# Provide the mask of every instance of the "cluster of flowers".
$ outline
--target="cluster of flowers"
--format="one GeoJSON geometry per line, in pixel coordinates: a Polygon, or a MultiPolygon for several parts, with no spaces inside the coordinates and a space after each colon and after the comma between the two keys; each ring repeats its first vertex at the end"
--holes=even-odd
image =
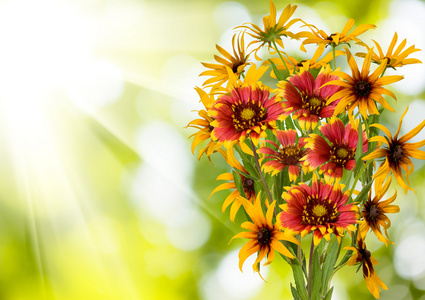
{"type": "Polygon", "coordinates": [[[223,212],[230,206],[230,218],[233,222],[239,210],[244,209],[248,220],[240,225],[247,230],[232,237],[250,239],[239,252],[239,266],[241,270],[245,260],[252,254],[258,253],[252,269],[260,274],[260,262],[267,257],[266,266],[273,261],[277,250],[291,266],[294,274],[295,287],[291,286],[294,299],[331,299],[330,282],[334,273],[345,265],[361,265],[368,290],[378,299],[380,288],[388,289],[372,268],[377,262],[366,248],[365,239],[370,229],[379,240],[387,245],[391,243],[387,231],[391,223],[386,214],[399,212],[399,207],[392,204],[397,196],[396,189],[393,196],[383,201],[393,175],[406,194],[411,189],[408,177],[413,171],[411,157],[425,160],[425,152],[417,149],[425,145],[425,141],[408,143],[425,125],[425,120],[408,133],[399,137],[404,112],[394,137],[379,121],[380,114],[386,110],[395,111],[383,96],[397,97],[383,86],[402,80],[403,76],[394,75],[384,76],[385,70],[422,62],[407,56],[419,50],[413,46],[406,48],[406,39],[395,48],[398,38],[396,32],[385,55],[378,43],[374,41],[375,48],[364,43],[357,37],[376,26],[364,24],[351,31],[355,20],[350,19],[340,33],[328,34],[303,20],[291,17],[298,6],[287,5],[278,19],[275,6],[271,0],[270,15],[263,17],[263,30],[251,22],[235,28],[239,30],[233,37],[233,55],[217,45],[217,50],[222,56],[215,55],[216,63],[202,63],[208,69],[200,75],[211,77],[196,89],[205,108],[198,113],[201,118],[191,121],[188,126],[199,130],[193,134],[192,153],[202,141],[204,146],[199,153],[198,159],[205,155],[209,158],[214,153],[220,153],[232,168],[232,172],[220,175],[217,180],[226,180],[211,193],[229,189],[234,191],[225,199],[222,208],[223,212]],[[298,59],[283,52],[285,39],[300,41],[300,50],[305,51],[305,45],[316,44],[317,48],[312,58],[298,59]],[[366,50],[355,55],[364,59],[361,71],[348,47],[336,51],[340,45],[359,46],[366,50]],[[335,67],[337,56],[345,56],[352,74],[346,73],[335,67]],[[308,264],[300,241],[311,233],[312,237],[308,264]],[[351,247],[344,247],[345,254],[337,265],[337,259],[341,251],[341,239],[351,236],[351,247]],[[257,55],[264,47],[269,58],[263,60],[257,55]],[[300,32],[294,33],[289,30],[295,23],[299,23],[300,32]],[[244,39],[247,34],[253,40],[245,47],[244,39]],[[265,78],[269,84],[261,83],[260,78],[265,78]],[[371,71],[371,62],[378,65],[371,71]],[[380,130],[387,136],[379,136],[380,130]],[[361,185],[360,192],[354,189],[361,185]],[[250,61],[253,54],[256,61],[250,61]]]}

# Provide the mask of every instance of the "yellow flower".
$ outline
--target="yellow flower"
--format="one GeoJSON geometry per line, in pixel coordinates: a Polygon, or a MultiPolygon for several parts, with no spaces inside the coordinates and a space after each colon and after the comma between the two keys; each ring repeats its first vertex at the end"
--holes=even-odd
{"type": "Polygon", "coordinates": [[[408,110],[408,107],[400,119],[398,130],[393,138],[388,129],[382,125],[378,124],[372,124],[371,126],[381,129],[388,137],[377,136],[370,139],[370,142],[376,142],[387,145],[385,146],[387,147],[378,149],[363,158],[363,160],[368,160],[382,157],[386,159],[379,167],[377,171],[373,176],[377,181],[382,183],[391,170],[398,183],[404,190],[406,194],[408,189],[413,190],[409,185],[408,175],[412,173],[414,169],[414,166],[410,158],[425,159],[425,152],[417,149],[425,145],[425,140],[414,143],[406,143],[419,133],[425,126],[425,120],[409,132],[398,139],[398,137],[403,119],[408,110]],[[407,183],[403,180],[402,169],[406,172],[406,179],[407,183]]]}
{"type": "Polygon", "coordinates": [[[267,256],[267,262],[263,265],[265,266],[271,263],[275,257],[274,250],[290,258],[294,258],[294,255],[282,244],[281,240],[288,241],[299,245],[298,240],[291,235],[281,231],[278,223],[273,224],[272,222],[275,204],[277,202],[273,201],[269,206],[265,218],[264,216],[260,198],[260,192],[258,194],[254,204],[246,201],[244,207],[252,222],[247,221],[241,224],[242,228],[250,230],[249,232],[241,232],[234,236],[232,240],[236,238],[246,238],[251,239],[241,249],[239,253],[239,267],[242,272],[242,267],[246,259],[254,253],[258,252],[257,258],[253,265],[254,272],[259,272],[259,268],[258,266],[262,259],[267,256]]]}
{"type": "Polygon", "coordinates": [[[283,48],[282,36],[291,38],[296,39],[296,35],[288,31],[289,27],[295,23],[302,20],[300,19],[294,19],[288,22],[289,18],[293,15],[297,7],[296,5],[291,6],[290,4],[287,5],[280,16],[278,21],[276,21],[276,8],[273,2],[274,1],[270,1],[270,15],[264,17],[263,19],[264,29],[262,29],[256,25],[251,23],[247,23],[241,26],[235,28],[245,28],[249,30],[247,33],[255,39],[248,45],[248,47],[253,44],[259,44],[257,48],[253,49],[250,53],[254,52],[256,60],[262,60],[257,55],[258,50],[263,46],[267,44],[270,50],[273,43],[276,43],[283,48]],[[248,26],[250,24],[252,28],[248,26]]]}
{"type": "MultiPolygon", "coordinates": [[[[320,58],[325,50],[325,45],[319,45],[311,59],[306,59],[298,60],[293,57],[288,56],[283,58],[287,67],[288,67],[290,73],[295,73],[293,72],[298,71],[302,68],[306,70],[315,69],[319,69],[326,66],[329,62],[333,60],[333,52],[328,52],[324,57],[320,58]]],[[[271,58],[270,60],[275,64],[278,70],[286,70],[285,66],[280,58],[271,58]]],[[[335,53],[335,58],[341,55],[345,55],[345,52],[341,50],[337,50],[335,53]]],[[[272,70],[271,75],[273,78],[277,78],[272,70]]],[[[268,60],[263,63],[266,65],[271,63],[268,60]]]]}
{"type": "Polygon", "coordinates": [[[226,68],[227,66],[231,69],[233,74],[238,78],[244,71],[246,66],[251,64],[247,62],[249,55],[250,54],[246,55],[245,51],[244,38],[243,34],[236,35],[235,33],[232,40],[233,52],[233,56],[228,52],[224,49],[218,45],[216,45],[217,50],[225,57],[221,57],[216,55],[214,57],[218,64],[206,63],[202,63],[205,67],[210,69],[200,74],[200,76],[213,76],[207,80],[202,84],[205,86],[210,86],[216,84],[221,85],[226,82],[229,78],[228,72],[226,68]]]}
{"type": "Polygon", "coordinates": [[[391,182],[391,177],[385,184],[381,185],[375,181],[375,195],[372,200],[371,196],[372,190],[369,191],[368,199],[365,203],[362,210],[361,215],[364,219],[360,221],[360,233],[363,240],[370,228],[382,243],[383,241],[387,246],[389,242],[395,244],[388,239],[388,235],[387,230],[390,227],[391,223],[389,219],[386,215],[388,213],[398,213],[400,209],[397,205],[389,205],[397,198],[397,193],[396,189],[393,196],[388,199],[384,201],[380,201],[386,193],[389,187],[391,182]],[[381,231],[381,227],[384,229],[386,237],[385,238],[381,231]]]}
{"type": "Polygon", "coordinates": [[[211,135],[214,129],[214,128],[211,124],[214,120],[207,111],[211,108],[215,101],[213,95],[209,95],[203,90],[197,87],[196,86],[196,90],[206,110],[202,110],[198,111],[198,115],[202,118],[200,119],[196,119],[190,122],[185,128],[189,127],[198,129],[198,132],[193,134],[188,138],[194,137],[191,148],[193,154],[197,145],[206,140],[209,140],[209,143],[203,148],[199,151],[198,160],[205,154],[211,163],[210,155],[215,152],[220,152],[226,159],[226,153],[222,148],[221,150],[222,143],[217,141],[213,140],[211,135]]]}
{"type": "Polygon", "coordinates": [[[349,19],[342,31],[339,33],[335,33],[328,35],[322,30],[317,29],[314,25],[308,24],[304,25],[310,28],[311,32],[305,31],[298,33],[297,36],[301,38],[306,38],[301,45],[301,50],[306,51],[304,45],[309,44],[321,44],[328,45],[337,46],[341,43],[347,43],[353,40],[358,42],[361,40],[357,39],[358,34],[359,35],[370,29],[374,29],[377,27],[372,24],[365,24],[361,25],[354,30],[349,34],[348,33],[352,28],[354,24],[354,19],[349,19]]]}
{"type": "Polygon", "coordinates": [[[358,247],[345,247],[344,249],[353,251],[353,254],[350,259],[347,263],[350,266],[360,263],[362,265],[363,275],[366,282],[367,287],[371,294],[378,300],[379,296],[380,288],[387,290],[388,289],[386,286],[374,271],[373,265],[377,265],[378,263],[371,255],[370,251],[368,251],[365,244],[363,239],[358,236],[357,241],[358,247]]]}
{"type": "MultiPolygon", "coordinates": [[[[400,67],[407,64],[422,63],[420,60],[412,58],[406,58],[411,54],[418,51],[422,51],[420,49],[416,49],[414,45],[402,51],[406,44],[406,39],[403,40],[393,53],[393,51],[398,39],[397,33],[395,31],[393,38],[385,55],[384,54],[380,45],[374,40],[372,40],[378,50],[378,54],[372,49],[372,62],[380,64],[385,60],[387,61],[387,67],[391,67],[393,68],[400,67]]],[[[366,53],[359,52],[361,53],[356,53],[356,56],[365,57],[366,53]]],[[[359,44],[366,47],[370,52],[371,48],[362,42],[361,41],[359,44]]]]}
{"type": "Polygon", "coordinates": [[[388,95],[395,99],[394,93],[382,87],[385,85],[393,83],[403,79],[403,76],[394,75],[381,77],[380,76],[384,71],[386,67],[386,61],[383,61],[373,73],[369,75],[372,53],[370,50],[364,60],[361,73],[354,58],[349,50],[345,48],[347,55],[347,60],[352,72],[352,76],[340,71],[335,71],[333,74],[345,80],[346,81],[338,80],[331,81],[323,85],[338,85],[344,88],[328,99],[328,104],[341,98],[335,109],[334,115],[336,116],[345,111],[348,106],[349,116],[357,106],[360,112],[364,118],[368,118],[368,112],[371,114],[379,114],[375,101],[382,105],[385,108],[394,112],[392,108],[383,97],[382,94],[388,95]]]}

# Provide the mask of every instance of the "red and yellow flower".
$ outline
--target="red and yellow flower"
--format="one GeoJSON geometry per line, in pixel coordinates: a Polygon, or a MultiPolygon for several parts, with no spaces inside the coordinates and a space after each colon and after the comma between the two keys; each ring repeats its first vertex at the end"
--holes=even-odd
{"type": "Polygon", "coordinates": [[[298,119],[299,124],[302,129],[314,129],[320,120],[326,118],[330,118],[333,114],[338,101],[334,101],[328,105],[329,99],[342,88],[337,85],[329,85],[322,87],[325,83],[336,81],[340,78],[331,74],[331,70],[329,66],[326,68],[322,68],[316,79],[313,76],[309,71],[302,69],[299,75],[290,76],[289,81],[282,81],[277,84],[279,96],[287,100],[283,102],[285,109],[285,114],[289,115],[293,113],[292,119],[298,119]]]}
{"type": "Polygon", "coordinates": [[[239,233],[232,238],[232,240],[236,238],[247,238],[251,240],[242,247],[239,253],[239,267],[242,272],[242,267],[246,259],[254,253],[259,252],[253,266],[254,272],[259,272],[259,264],[267,255],[267,262],[263,265],[265,266],[271,263],[275,256],[274,250],[287,257],[294,258],[294,255],[283,245],[281,241],[288,241],[299,245],[298,240],[291,235],[285,232],[282,232],[277,223],[272,223],[274,208],[276,203],[274,200],[267,209],[266,217],[264,215],[261,203],[260,196],[258,195],[254,203],[246,202],[245,209],[252,221],[252,222],[247,221],[241,224],[242,228],[249,230],[249,232],[243,232],[239,233]]]}
{"type": "Polygon", "coordinates": [[[394,244],[393,242],[388,239],[388,233],[387,231],[391,224],[390,219],[385,215],[388,213],[397,213],[401,209],[396,205],[390,205],[397,197],[397,193],[396,189],[393,196],[388,199],[384,201],[380,201],[386,193],[389,187],[391,182],[391,177],[385,184],[381,186],[375,180],[375,196],[371,198],[372,190],[369,191],[368,199],[365,203],[362,210],[361,215],[363,219],[359,222],[360,224],[359,231],[363,240],[370,228],[382,243],[383,242],[388,246],[388,242],[394,244]],[[381,226],[385,232],[385,237],[381,231],[381,226]]]}
{"type": "Polygon", "coordinates": [[[400,120],[397,132],[393,137],[388,129],[384,126],[380,124],[372,124],[371,126],[381,129],[386,135],[386,137],[378,136],[370,138],[370,142],[377,142],[385,145],[385,147],[377,149],[373,152],[363,158],[363,160],[377,159],[383,157],[385,160],[379,167],[376,173],[373,175],[376,180],[382,183],[390,172],[391,171],[398,183],[404,190],[406,194],[408,189],[413,190],[410,186],[408,176],[414,171],[414,166],[410,158],[411,157],[418,159],[425,159],[425,151],[417,149],[425,145],[425,140],[414,143],[408,143],[408,141],[418,134],[425,126],[425,120],[409,132],[399,138],[398,137],[401,127],[403,119],[408,110],[408,107],[400,119],[400,120]],[[402,169],[406,172],[406,183],[403,178],[402,169]]]}
{"type": "Polygon", "coordinates": [[[280,206],[283,210],[278,216],[282,227],[302,236],[303,237],[312,231],[314,234],[314,245],[318,245],[323,237],[329,242],[331,233],[335,235],[339,242],[345,231],[350,232],[357,230],[354,225],[357,221],[357,206],[353,204],[347,204],[349,197],[349,191],[343,193],[339,184],[331,184],[318,179],[314,174],[311,186],[301,182],[298,186],[289,187],[281,196],[287,203],[280,206]]]}
{"type": "Polygon", "coordinates": [[[357,247],[345,247],[344,249],[353,251],[353,254],[347,263],[350,266],[357,264],[362,264],[363,276],[366,282],[367,287],[371,294],[378,300],[379,296],[380,288],[387,290],[387,287],[378,276],[374,270],[373,265],[377,265],[378,263],[371,255],[370,251],[368,251],[365,244],[363,239],[358,236],[357,243],[357,247]]]}
{"type": "MultiPolygon", "coordinates": [[[[295,182],[300,173],[300,167],[303,167],[303,162],[301,162],[301,158],[305,156],[308,150],[304,148],[306,143],[303,138],[297,138],[297,132],[294,130],[285,130],[287,131],[277,130],[276,136],[280,144],[278,145],[272,141],[266,139],[265,143],[269,143],[278,149],[276,150],[269,147],[261,147],[258,151],[259,153],[266,154],[263,159],[272,159],[263,163],[263,169],[267,172],[271,172],[273,176],[279,173],[286,167],[288,167],[289,180],[295,182]]],[[[308,171],[306,167],[304,167],[304,174],[308,171]]]]}
{"type": "Polygon", "coordinates": [[[328,100],[328,104],[341,99],[335,109],[334,115],[336,116],[348,109],[349,115],[352,115],[354,108],[358,107],[360,112],[365,119],[368,118],[368,113],[380,115],[376,106],[375,101],[387,109],[394,112],[394,110],[386,101],[382,95],[384,94],[396,99],[394,93],[382,87],[403,79],[403,76],[395,75],[380,77],[386,69],[387,61],[383,61],[375,71],[369,75],[372,53],[371,49],[367,54],[363,63],[361,73],[354,58],[349,50],[345,48],[347,55],[347,60],[352,72],[352,76],[340,71],[335,71],[333,74],[343,79],[328,82],[326,85],[338,85],[344,88],[335,94],[328,100]]]}
{"type": "MultiPolygon", "coordinates": [[[[332,118],[325,124],[320,127],[320,131],[324,136],[316,134],[310,134],[310,137],[306,139],[307,143],[306,147],[311,149],[305,157],[306,164],[313,169],[320,167],[320,172],[325,174],[325,179],[329,181],[338,180],[342,177],[344,169],[351,170],[355,167],[355,154],[357,149],[358,137],[358,128],[355,128],[350,122],[346,127],[340,119],[332,118]]],[[[363,153],[366,153],[368,147],[366,134],[363,131],[363,153]]]]}
{"type": "Polygon", "coordinates": [[[227,148],[238,142],[243,143],[247,137],[251,138],[255,145],[258,145],[260,137],[267,136],[265,129],[275,129],[276,120],[280,120],[284,118],[284,112],[282,104],[279,98],[274,95],[270,97],[269,89],[265,89],[255,84],[250,86],[233,88],[230,93],[222,95],[217,101],[211,110],[211,116],[216,119],[211,124],[214,128],[213,135],[217,140],[224,143],[227,148]]]}

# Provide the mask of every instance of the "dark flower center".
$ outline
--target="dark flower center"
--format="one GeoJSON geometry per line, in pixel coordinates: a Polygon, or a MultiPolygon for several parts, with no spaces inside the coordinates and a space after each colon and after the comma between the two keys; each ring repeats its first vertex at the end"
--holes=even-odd
{"type": "Polygon", "coordinates": [[[401,145],[397,145],[392,149],[391,153],[391,157],[393,162],[397,163],[403,158],[404,154],[403,147],[401,145]]]}
{"type": "Polygon", "coordinates": [[[330,35],[325,39],[331,41],[333,42],[333,37],[337,35],[334,33],[330,35]]]}
{"type": "Polygon", "coordinates": [[[316,225],[321,225],[333,222],[337,217],[338,211],[336,207],[333,202],[326,199],[320,199],[316,196],[317,197],[311,196],[307,196],[307,204],[303,206],[302,220],[303,224],[316,225]]]}
{"type": "Polygon", "coordinates": [[[234,128],[235,128],[237,132],[250,129],[258,124],[265,119],[266,111],[260,102],[256,103],[252,100],[252,101],[248,100],[246,104],[238,103],[240,104],[233,104],[231,108],[233,112],[232,116],[234,128]]]}
{"type": "Polygon", "coordinates": [[[208,127],[208,128],[211,133],[214,129],[214,127],[213,126],[209,124],[208,127]]]}
{"type": "Polygon", "coordinates": [[[302,109],[308,110],[310,114],[319,116],[321,111],[326,105],[326,100],[321,97],[317,96],[314,96],[304,95],[302,101],[302,109]]]}
{"type": "Polygon", "coordinates": [[[361,254],[363,261],[369,262],[370,261],[371,253],[370,251],[365,248],[364,249],[360,248],[361,249],[358,249],[360,254],[361,254]]]}
{"type": "Polygon", "coordinates": [[[297,165],[300,163],[300,159],[304,156],[306,151],[301,148],[300,147],[295,145],[296,146],[289,146],[285,147],[282,149],[280,149],[280,154],[279,158],[280,162],[286,165],[297,165]]]}
{"type": "Polygon", "coordinates": [[[379,208],[375,206],[372,206],[369,211],[369,215],[372,220],[376,220],[378,217],[380,213],[379,210],[379,208]]]}
{"type": "Polygon", "coordinates": [[[240,61],[238,62],[237,62],[232,65],[232,69],[233,73],[237,74],[238,72],[238,68],[244,64],[244,62],[240,61]]]}
{"type": "Polygon", "coordinates": [[[262,245],[268,245],[270,242],[271,237],[271,233],[269,229],[267,228],[263,228],[259,230],[257,234],[257,238],[258,242],[262,245]]]}
{"type": "Polygon", "coordinates": [[[295,66],[302,67],[303,67],[303,63],[307,62],[307,60],[302,60],[295,66]]]}
{"type": "Polygon", "coordinates": [[[251,179],[246,177],[243,177],[242,183],[245,191],[254,192],[255,192],[254,185],[254,180],[251,179]]]}
{"type": "Polygon", "coordinates": [[[387,57],[385,57],[383,58],[387,61],[387,65],[389,65],[391,62],[391,58],[387,57]]]}
{"type": "Polygon", "coordinates": [[[355,155],[355,151],[347,146],[345,145],[333,145],[330,152],[331,161],[343,167],[345,166],[345,165],[348,161],[353,159],[355,155]]]}
{"type": "Polygon", "coordinates": [[[371,90],[371,86],[369,82],[365,81],[359,81],[355,84],[354,88],[357,95],[361,97],[367,97],[369,94],[371,90]]]}

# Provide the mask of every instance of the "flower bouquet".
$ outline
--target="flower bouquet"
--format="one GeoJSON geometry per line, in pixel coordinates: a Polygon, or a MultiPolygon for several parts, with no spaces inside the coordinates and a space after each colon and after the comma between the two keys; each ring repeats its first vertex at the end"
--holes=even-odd
{"type": "Polygon", "coordinates": [[[391,224],[387,214],[399,212],[399,207],[393,203],[397,196],[397,191],[391,196],[386,196],[393,177],[406,194],[411,188],[408,177],[414,170],[411,158],[425,159],[425,152],[419,150],[425,142],[408,143],[425,125],[425,120],[404,136],[399,136],[405,111],[394,135],[380,123],[380,114],[395,112],[388,100],[395,101],[397,97],[385,86],[403,79],[401,75],[385,75],[386,69],[397,69],[405,65],[422,62],[408,56],[419,50],[412,46],[406,48],[406,39],[397,46],[398,37],[396,32],[385,55],[378,41],[371,47],[357,37],[376,26],[369,24],[360,25],[353,30],[354,19],[348,20],[341,32],[328,34],[302,19],[292,18],[297,6],[288,4],[278,18],[274,3],[270,1],[270,15],[263,17],[263,28],[251,23],[238,26],[232,40],[233,54],[216,45],[221,56],[215,55],[216,63],[202,63],[207,70],[200,75],[209,77],[197,91],[205,109],[198,112],[200,118],[192,121],[187,126],[198,130],[193,135],[192,152],[202,143],[198,159],[205,155],[209,160],[214,153],[220,153],[233,171],[218,176],[217,180],[227,181],[215,189],[212,194],[225,189],[234,190],[224,201],[222,208],[224,213],[230,207],[229,217],[233,223],[238,212],[247,218],[240,226],[245,230],[232,237],[248,240],[239,253],[239,269],[250,255],[257,255],[252,269],[261,276],[260,268],[273,262],[276,254],[282,256],[292,269],[294,282],[290,287],[294,299],[332,299],[331,281],[335,273],[346,265],[361,267],[367,288],[375,298],[379,298],[379,292],[387,287],[373,269],[377,262],[367,248],[367,239],[376,238],[387,246],[394,243],[389,239],[388,230],[391,224]],[[300,53],[296,58],[284,52],[285,42],[290,40],[299,41],[300,53]],[[306,45],[318,45],[312,57],[306,57],[306,45]],[[347,63],[349,71],[345,73],[337,63],[337,56],[339,62],[347,63]],[[361,70],[355,59],[355,55],[363,59],[361,70]],[[344,239],[348,240],[349,247],[342,247],[344,239]],[[299,32],[293,32],[294,24],[298,24],[299,32]],[[362,49],[353,55],[353,48],[362,49]],[[245,46],[247,37],[252,40],[245,46]]]}

